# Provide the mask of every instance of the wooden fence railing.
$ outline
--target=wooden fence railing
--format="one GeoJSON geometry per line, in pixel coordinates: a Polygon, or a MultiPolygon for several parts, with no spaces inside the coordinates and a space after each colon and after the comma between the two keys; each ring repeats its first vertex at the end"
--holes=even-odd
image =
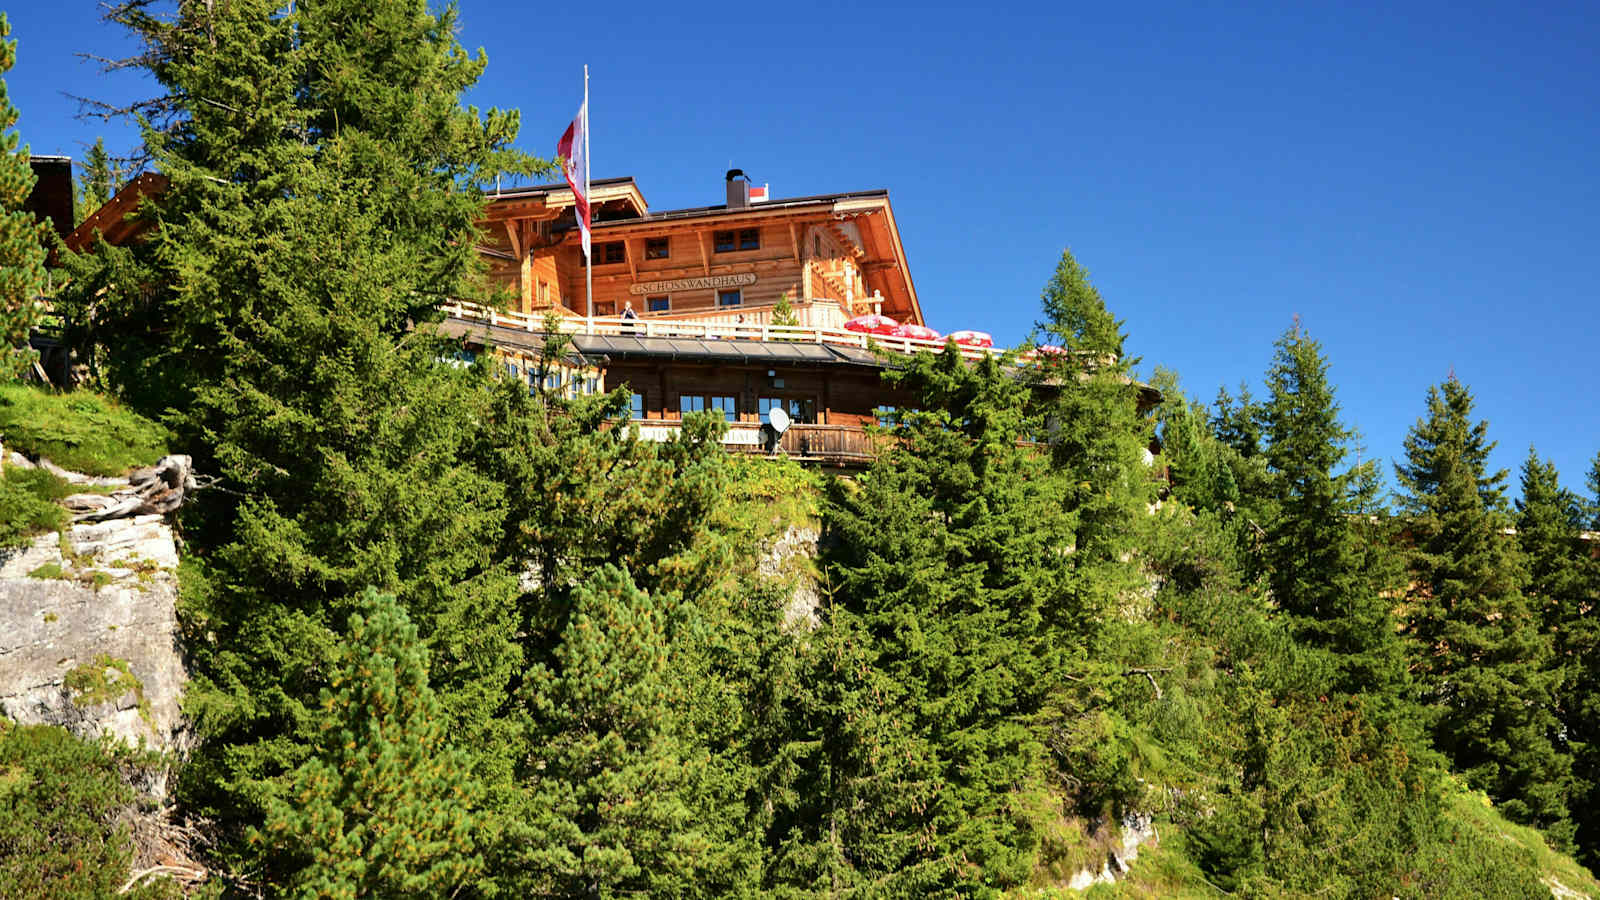
{"type": "MultiPolygon", "coordinates": [[[[724,446],[731,452],[765,455],[786,455],[800,460],[826,462],[838,464],[868,464],[877,456],[876,442],[879,438],[860,426],[848,425],[793,424],[783,433],[774,445],[770,430],[756,423],[731,423],[723,439],[724,446]]],[[[668,420],[636,420],[632,424],[638,427],[641,440],[668,441],[680,432],[680,423],[668,420]]]]}
{"type": "MultiPolygon", "coordinates": [[[[614,317],[557,317],[557,326],[561,332],[576,335],[713,339],[718,340],[799,341],[866,349],[871,345],[883,350],[908,355],[925,350],[937,353],[945,347],[945,341],[863,334],[838,328],[772,325],[765,322],[734,324],[665,318],[626,319],[614,317]]],[[[536,332],[546,331],[546,317],[540,313],[505,312],[468,303],[447,303],[442,308],[447,315],[464,320],[480,321],[500,327],[536,332]]],[[[1000,348],[980,348],[957,345],[962,357],[975,360],[1005,352],[1000,348]]]]}

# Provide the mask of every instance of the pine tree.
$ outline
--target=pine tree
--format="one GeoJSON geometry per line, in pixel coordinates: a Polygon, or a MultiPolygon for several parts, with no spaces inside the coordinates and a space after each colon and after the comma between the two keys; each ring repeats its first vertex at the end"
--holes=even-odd
{"type": "Polygon", "coordinates": [[[1389,586],[1373,580],[1373,566],[1358,543],[1352,519],[1352,472],[1340,471],[1352,433],[1341,424],[1321,345],[1300,330],[1298,324],[1276,342],[1277,353],[1266,378],[1270,393],[1262,417],[1267,445],[1264,453],[1277,492],[1276,515],[1266,526],[1267,579],[1276,603],[1289,615],[1300,640],[1334,653],[1342,672],[1339,690],[1385,697],[1399,694],[1404,680],[1403,652],[1384,592],[1389,586]]]}
{"type": "MultiPolygon", "coordinates": [[[[29,338],[42,313],[38,299],[45,282],[46,227],[23,208],[35,184],[27,146],[18,150],[19,136],[11,130],[18,120],[18,111],[9,101],[4,78],[0,78],[0,382],[15,379],[31,365],[35,355],[28,348],[29,338]]],[[[0,12],[0,76],[9,71],[15,63],[17,41],[7,39],[11,28],[4,14],[0,12]]]]}
{"type": "Polygon", "coordinates": [[[1487,472],[1487,458],[1494,445],[1487,437],[1487,422],[1472,422],[1472,396],[1466,387],[1453,378],[1428,391],[1428,414],[1412,427],[1405,442],[1406,462],[1396,465],[1401,512],[1409,517],[1411,587],[1408,622],[1422,702],[1431,709],[1434,742],[1474,786],[1487,791],[1511,819],[1543,827],[1558,844],[1571,840],[1571,824],[1567,817],[1571,761],[1556,743],[1560,725],[1554,713],[1557,676],[1550,670],[1550,645],[1520,588],[1526,575],[1513,539],[1504,534],[1509,522],[1502,488],[1506,472],[1487,472]]]}
{"type": "Polygon", "coordinates": [[[291,772],[281,794],[270,800],[263,837],[275,851],[269,859],[270,871],[285,892],[308,897],[432,897],[452,894],[482,870],[483,861],[477,850],[481,788],[472,777],[466,756],[450,746],[447,719],[428,682],[427,654],[415,628],[393,597],[370,591],[347,627],[348,637],[321,697],[321,734],[315,753],[291,772]]]}
{"type": "Polygon", "coordinates": [[[633,894],[666,898],[696,893],[698,869],[709,851],[703,828],[686,801],[687,787],[700,760],[692,757],[673,711],[687,703],[690,689],[676,669],[667,630],[672,608],[636,588],[625,571],[607,565],[575,592],[572,612],[551,666],[537,666],[524,681],[529,721],[522,777],[529,793],[522,817],[507,826],[515,888],[520,894],[599,898],[633,894]]]}

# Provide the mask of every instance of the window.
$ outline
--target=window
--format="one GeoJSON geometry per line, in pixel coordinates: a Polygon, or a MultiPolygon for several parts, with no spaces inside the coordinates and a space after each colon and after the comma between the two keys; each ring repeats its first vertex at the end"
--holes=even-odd
{"type": "Polygon", "coordinates": [[[809,398],[790,397],[786,398],[762,397],[758,401],[758,411],[764,422],[771,408],[778,407],[783,408],[793,423],[807,424],[814,423],[816,418],[814,401],[809,398]]]}
{"type": "Polygon", "coordinates": [[[709,411],[720,412],[725,420],[730,423],[737,421],[737,397],[721,395],[713,396],[683,395],[679,397],[680,416],[688,413],[709,411]]]}
{"type": "Polygon", "coordinates": [[[760,231],[758,228],[714,231],[714,251],[719,253],[760,249],[760,231]]]}
{"type": "Polygon", "coordinates": [[[507,376],[513,379],[520,379],[521,375],[521,371],[518,365],[509,362],[505,364],[505,371],[507,376]]]}
{"type": "Polygon", "coordinates": [[[822,258],[822,244],[820,235],[814,235],[814,251],[813,256],[817,258],[822,258]]]}
{"type": "Polygon", "coordinates": [[[874,413],[877,425],[881,427],[893,427],[899,424],[899,411],[896,407],[881,406],[874,408],[874,413]]]}
{"type": "Polygon", "coordinates": [[[742,305],[742,297],[741,290],[737,289],[731,289],[727,290],[719,290],[717,296],[717,305],[720,307],[733,307],[742,305]]]}
{"type": "Polygon", "coordinates": [[[648,311],[653,312],[665,312],[670,310],[670,297],[665,295],[647,297],[646,301],[648,311]]]}
{"type": "Polygon", "coordinates": [[[639,393],[635,392],[630,395],[630,418],[636,420],[641,420],[645,418],[644,397],[639,393]]]}
{"type": "MultiPolygon", "coordinates": [[[[593,254],[596,264],[601,265],[607,264],[622,263],[626,261],[625,242],[615,241],[596,244],[592,245],[593,254]]],[[[585,264],[580,250],[579,258],[580,266],[585,264]]]]}
{"type": "Polygon", "coordinates": [[[670,239],[666,237],[652,238],[645,240],[645,260],[666,259],[670,258],[670,239]]]}
{"type": "Polygon", "coordinates": [[[538,283],[538,302],[541,307],[550,305],[549,284],[541,279],[538,283]]]}

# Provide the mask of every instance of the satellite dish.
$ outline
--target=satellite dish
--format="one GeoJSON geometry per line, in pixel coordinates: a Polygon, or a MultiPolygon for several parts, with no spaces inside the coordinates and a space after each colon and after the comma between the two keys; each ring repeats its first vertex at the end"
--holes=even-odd
{"type": "Polygon", "coordinates": [[[782,407],[774,406],[768,411],[767,416],[768,423],[775,432],[780,435],[790,427],[791,422],[789,416],[782,407]]]}

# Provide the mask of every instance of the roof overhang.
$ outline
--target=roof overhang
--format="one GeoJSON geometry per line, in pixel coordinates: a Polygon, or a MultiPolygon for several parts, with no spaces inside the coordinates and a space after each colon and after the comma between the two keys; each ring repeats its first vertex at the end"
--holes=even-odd
{"type": "Polygon", "coordinates": [[[146,172],[136,177],[121,189],[103,206],[89,216],[65,237],[64,244],[71,251],[82,254],[93,244],[96,236],[103,236],[108,243],[120,246],[136,238],[150,227],[151,223],[130,217],[146,199],[157,199],[167,191],[171,181],[164,175],[146,172]]]}

